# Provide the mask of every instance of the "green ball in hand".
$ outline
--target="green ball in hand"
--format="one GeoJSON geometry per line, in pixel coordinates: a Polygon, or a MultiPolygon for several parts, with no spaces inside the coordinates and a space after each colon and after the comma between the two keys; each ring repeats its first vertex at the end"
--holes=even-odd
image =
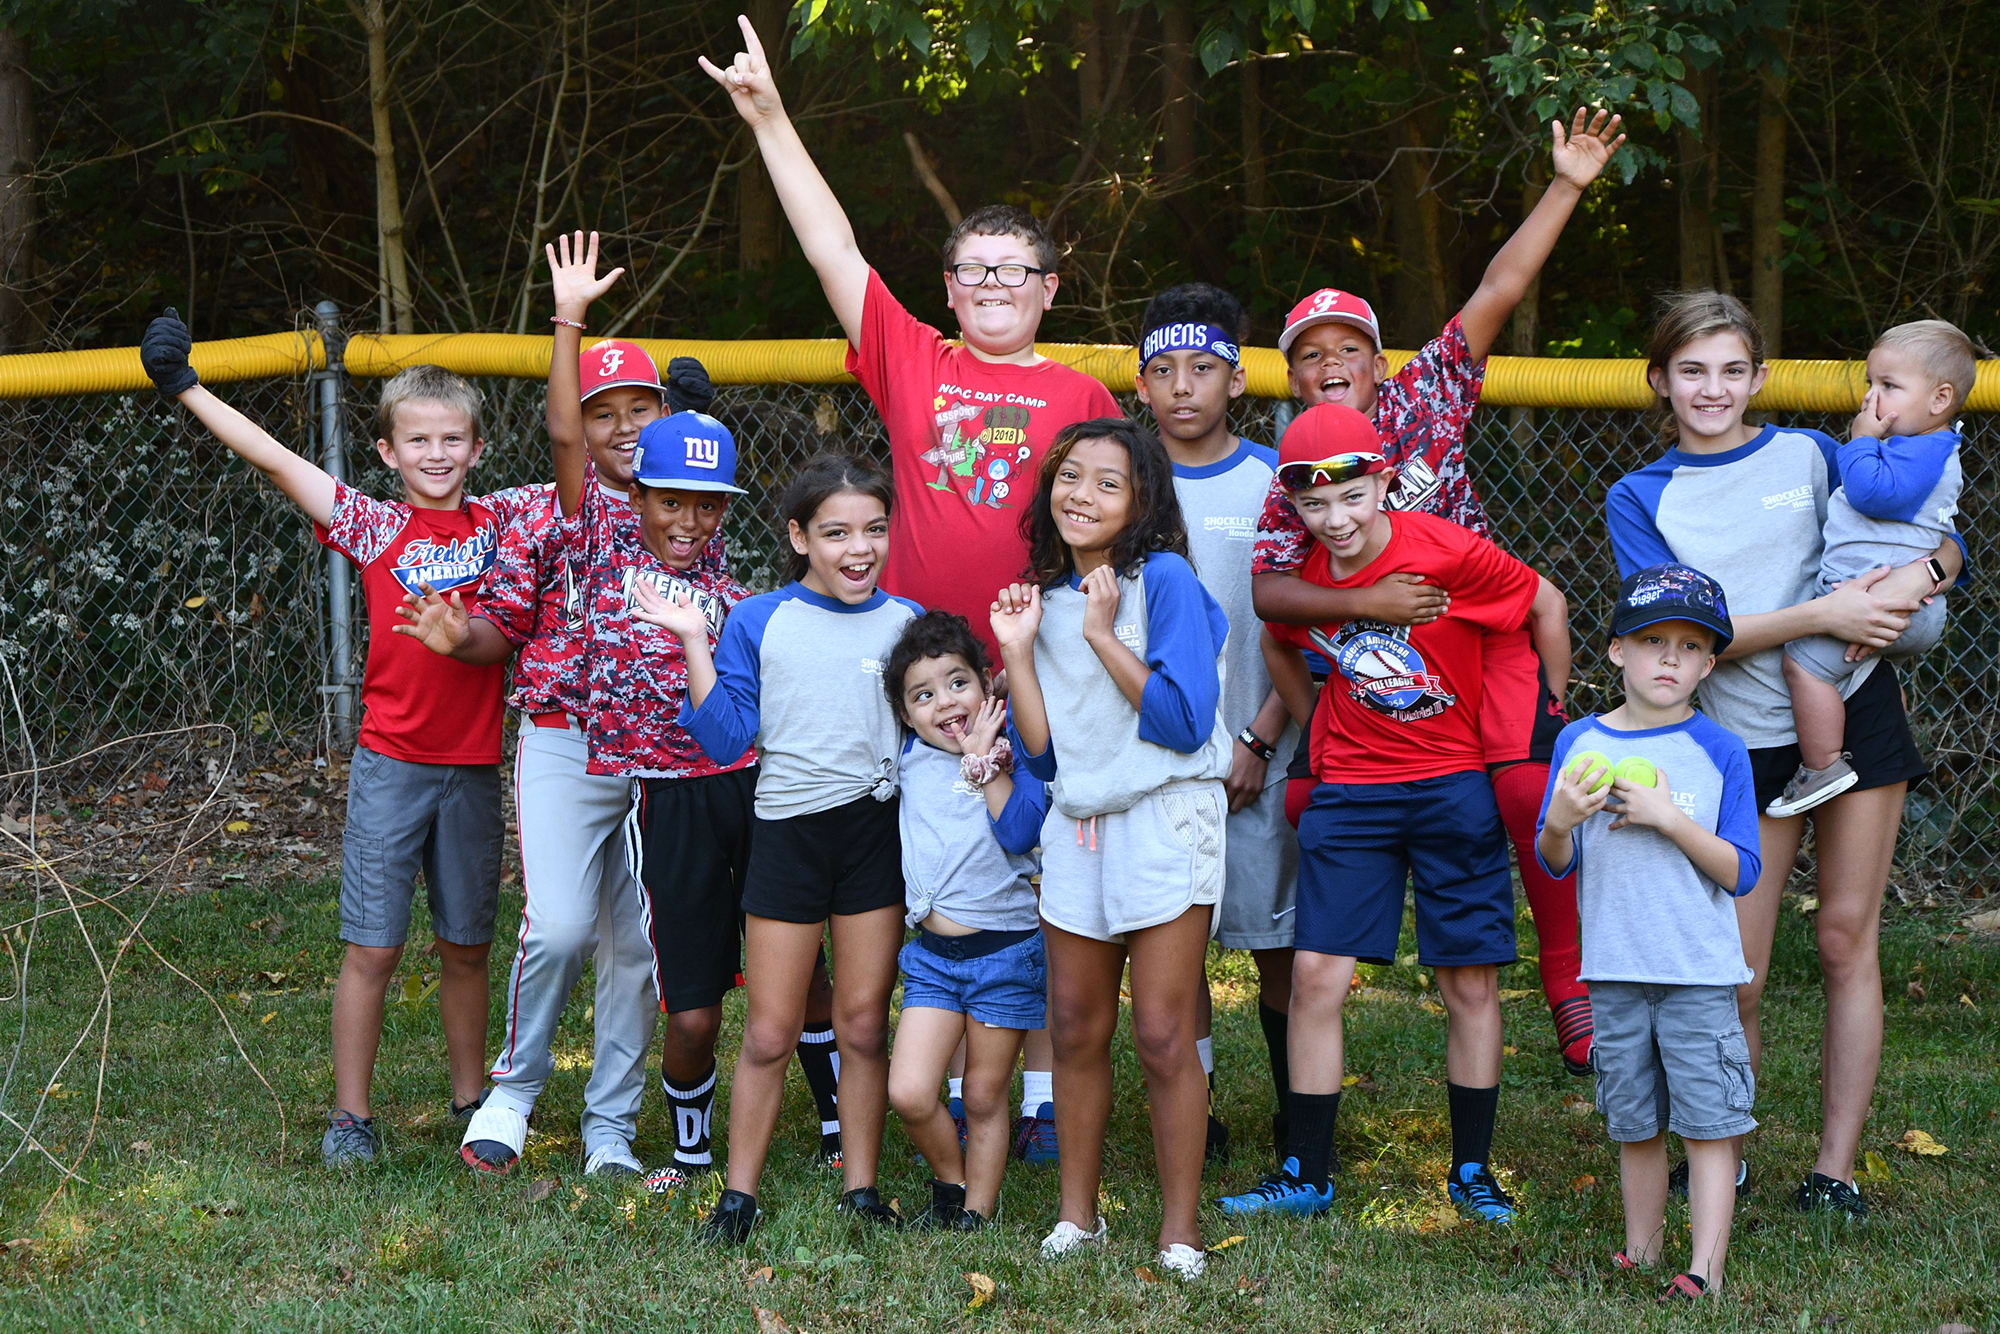
{"type": "Polygon", "coordinates": [[[1629,756],[1619,761],[1613,768],[1611,776],[1615,780],[1622,780],[1637,786],[1655,788],[1659,786],[1659,773],[1652,761],[1640,756],[1629,756]]]}
{"type": "Polygon", "coordinates": [[[1594,793],[1609,787],[1613,781],[1612,763],[1606,755],[1593,749],[1575,754],[1566,765],[1564,771],[1565,776],[1589,793],[1594,793]]]}

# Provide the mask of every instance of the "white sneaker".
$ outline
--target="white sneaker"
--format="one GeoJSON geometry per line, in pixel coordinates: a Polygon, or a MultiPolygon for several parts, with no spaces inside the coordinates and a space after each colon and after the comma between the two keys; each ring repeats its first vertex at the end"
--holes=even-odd
{"type": "Polygon", "coordinates": [[[1088,1232],[1067,1220],[1060,1221],[1041,1244],[1042,1258],[1051,1260],[1061,1258],[1085,1245],[1104,1245],[1108,1235],[1108,1223],[1099,1215],[1094,1230],[1088,1232]]]}
{"type": "Polygon", "coordinates": [[[1203,1277],[1207,1258],[1204,1250],[1177,1243],[1161,1251],[1158,1256],[1160,1265],[1184,1281],[1191,1281],[1203,1277]]]}
{"type": "Polygon", "coordinates": [[[612,1142],[603,1145],[591,1152],[586,1160],[584,1171],[585,1176],[638,1176],[644,1171],[643,1166],[624,1143],[612,1142]]]}

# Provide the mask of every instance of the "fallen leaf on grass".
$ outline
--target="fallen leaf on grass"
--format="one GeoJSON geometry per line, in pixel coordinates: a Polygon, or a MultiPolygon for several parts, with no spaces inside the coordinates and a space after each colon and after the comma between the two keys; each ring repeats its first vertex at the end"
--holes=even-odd
{"type": "Polygon", "coordinates": [[[1926,990],[1920,981],[1912,980],[1906,986],[1906,995],[1912,1000],[1920,1002],[1926,999],[1926,990]]]}
{"type": "Polygon", "coordinates": [[[1246,1241],[1247,1237],[1243,1235],[1233,1235],[1206,1247],[1207,1251],[1212,1253],[1228,1249],[1246,1241]]]}
{"type": "Polygon", "coordinates": [[[1417,1230],[1421,1233],[1449,1230],[1458,1227],[1466,1221],[1454,1206],[1440,1203],[1434,1206],[1416,1218],[1417,1230]]]}
{"type": "Polygon", "coordinates": [[[1598,1184],[1596,1176],[1589,1174],[1585,1174],[1573,1178],[1569,1184],[1572,1192],[1582,1192],[1593,1188],[1598,1184]]]}
{"type": "Polygon", "coordinates": [[[1796,908],[1799,913],[1808,915],[1818,911],[1819,901],[1816,896],[1802,896],[1797,901],[1796,908]]]}
{"type": "Polygon", "coordinates": [[[260,971],[258,975],[269,985],[274,987],[279,986],[287,979],[288,974],[281,971],[260,971]]]}
{"type": "Polygon", "coordinates": [[[128,1149],[135,1153],[144,1154],[153,1152],[153,1146],[149,1141],[141,1139],[133,1141],[128,1145],[128,1149]]]}
{"type": "Polygon", "coordinates": [[[1502,1051],[1504,1056],[1513,1056],[1518,1054],[1517,1047],[1511,1045],[1503,1045],[1502,1051]]]}
{"type": "Polygon", "coordinates": [[[1913,1154],[1921,1156],[1943,1156],[1949,1152],[1948,1148],[1926,1132],[1914,1128],[1905,1132],[1904,1136],[1897,1142],[1898,1146],[1913,1154]]]}
{"type": "Polygon", "coordinates": [[[260,1025],[268,1025],[277,1015],[276,1011],[265,1013],[259,1020],[260,1025]]]}
{"type": "Polygon", "coordinates": [[[763,1266],[749,1274],[745,1286],[754,1286],[758,1284],[767,1284],[774,1281],[774,1272],[771,1266],[763,1266]]]}
{"type": "Polygon", "coordinates": [[[554,1178],[542,1178],[534,1181],[525,1189],[524,1196],[527,1203],[533,1204],[547,1200],[553,1195],[559,1184],[554,1178]]]}
{"type": "Polygon", "coordinates": [[[1156,1283],[1160,1281],[1158,1275],[1148,1266],[1143,1265],[1136,1268],[1134,1272],[1137,1278],[1146,1283],[1156,1283]]]}
{"type": "Polygon", "coordinates": [[[1892,1178],[1887,1163],[1878,1152],[1868,1151],[1863,1156],[1862,1171],[1857,1175],[1873,1181],[1887,1181],[1892,1178]]]}
{"type": "Polygon", "coordinates": [[[239,1202],[234,1199],[227,1199],[219,1202],[207,1203],[198,1206],[201,1212],[214,1216],[225,1217],[235,1216],[242,1212],[242,1207],[239,1202]]]}
{"type": "Polygon", "coordinates": [[[35,1249],[37,1243],[34,1238],[20,1237],[0,1243],[0,1253],[15,1254],[25,1258],[35,1249]]]}
{"type": "Polygon", "coordinates": [[[1965,918],[1965,925],[1977,932],[2000,932],[2000,909],[1991,909],[1965,918]]]}
{"type": "Polygon", "coordinates": [[[238,819],[225,825],[226,831],[231,834],[246,834],[252,829],[249,821],[238,819]]]}
{"type": "Polygon", "coordinates": [[[777,1313],[769,1309],[753,1306],[753,1310],[759,1334],[788,1334],[794,1327],[777,1313]]]}
{"type": "Polygon", "coordinates": [[[968,1311],[978,1309],[994,1297],[996,1290],[995,1282],[989,1276],[975,1272],[964,1272],[963,1276],[972,1289],[973,1295],[966,1308],[968,1311]]]}
{"type": "Polygon", "coordinates": [[[1566,1110],[1573,1115],[1586,1116],[1592,1114],[1595,1109],[1593,1099],[1573,1093],[1564,1095],[1563,1104],[1566,1110]]]}
{"type": "Polygon", "coordinates": [[[1259,1278],[1253,1280],[1250,1276],[1240,1275],[1234,1286],[1235,1291],[1240,1295],[1249,1295],[1261,1292],[1265,1285],[1265,1280],[1259,1278]]]}
{"type": "Polygon", "coordinates": [[[1540,996],[1539,992],[1523,989],[1501,989],[1498,993],[1498,998],[1503,1002],[1509,1002],[1527,999],[1533,996],[1540,996]]]}

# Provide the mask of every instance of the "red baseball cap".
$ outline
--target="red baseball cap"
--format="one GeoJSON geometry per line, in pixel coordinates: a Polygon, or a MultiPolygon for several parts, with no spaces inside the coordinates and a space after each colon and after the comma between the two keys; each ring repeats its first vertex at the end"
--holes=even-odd
{"type": "Polygon", "coordinates": [[[1368,302],[1356,295],[1332,288],[1322,288],[1303,299],[1292,308],[1277,343],[1281,353],[1288,355],[1290,347],[1300,332],[1314,325],[1335,322],[1347,324],[1367,332],[1380,350],[1382,341],[1376,316],[1368,302]]]}
{"type": "Polygon", "coordinates": [[[579,357],[580,399],[586,401],[597,392],[615,387],[643,387],[664,395],[657,367],[651,356],[634,342],[613,339],[603,341],[583,350],[579,357]]]}
{"type": "Polygon", "coordinates": [[[1281,436],[1277,474],[1281,486],[1292,492],[1381,472],[1394,472],[1394,467],[1383,454],[1379,434],[1371,419],[1357,410],[1340,404],[1319,404],[1298,415],[1281,436]]]}

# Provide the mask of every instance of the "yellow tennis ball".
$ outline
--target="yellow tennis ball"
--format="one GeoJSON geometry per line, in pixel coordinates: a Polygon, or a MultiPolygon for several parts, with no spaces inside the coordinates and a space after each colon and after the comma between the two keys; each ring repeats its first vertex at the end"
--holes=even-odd
{"type": "Polygon", "coordinates": [[[1656,766],[1649,760],[1640,756],[1629,756],[1619,761],[1612,769],[1612,778],[1648,788],[1659,787],[1659,775],[1656,766]]]}
{"type": "Polygon", "coordinates": [[[1575,754],[1564,768],[1565,777],[1592,793],[1608,788],[1613,780],[1611,760],[1602,753],[1592,749],[1575,754]],[[1593,770],[1598,771],[1597,776],[1593,781],[1586,781],[1593,770]]]}

